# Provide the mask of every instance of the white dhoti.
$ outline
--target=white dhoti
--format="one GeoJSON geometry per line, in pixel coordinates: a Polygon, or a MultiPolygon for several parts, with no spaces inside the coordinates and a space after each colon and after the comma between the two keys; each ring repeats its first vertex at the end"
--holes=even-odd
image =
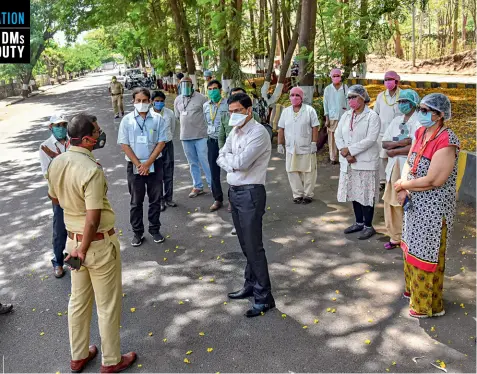
{"type": "Polygon", "coordinates": [[[286,155],[286,169],[289,181],[293,194],[293,198],[307,197],[312,198],[314,195],[314,191],[317,175],[317,162],[315,154],[302,154],[304,155],[291,154],[287,152],[286,155]]]}

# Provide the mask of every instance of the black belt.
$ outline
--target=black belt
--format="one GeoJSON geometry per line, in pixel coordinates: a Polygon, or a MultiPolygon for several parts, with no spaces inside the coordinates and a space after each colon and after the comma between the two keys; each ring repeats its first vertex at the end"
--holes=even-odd
{"type": "Polygon", "coordinates": [[[248,185],[234,186],[230,186],[230,189],[234,191],[248,190],[256,188],[263,187],[263,185],[261,184],[246,184],[248,185]]]}
{"type": "Polygon", "coordinates": [[[111,95],[113,96],[122,95],[122,93],[118,93],[114,94],[112,93],[111,95]]]}

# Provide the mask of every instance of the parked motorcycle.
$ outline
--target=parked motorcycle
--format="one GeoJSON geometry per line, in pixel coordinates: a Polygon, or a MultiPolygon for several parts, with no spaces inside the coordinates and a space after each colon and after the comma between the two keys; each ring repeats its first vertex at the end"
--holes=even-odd
{"type": "Polygon", "coordinates": [[[150,77],[145,77],[147,78],[129,78],[125,83],[125,85],[126,89],[130,90],[137,87],[145,87],[150,89],[155,90],[157,89],[157,85],[155,81],[150,77]]]}

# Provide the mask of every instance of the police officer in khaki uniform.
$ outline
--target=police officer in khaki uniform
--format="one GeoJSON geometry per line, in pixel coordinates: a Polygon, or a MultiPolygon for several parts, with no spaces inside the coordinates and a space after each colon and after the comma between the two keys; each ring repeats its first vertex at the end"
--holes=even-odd
{"type": "Polygon", "coordinates": [[[115,114],[115,118],[119,118],[120,117],[119,113],[121,112],[121,115],[124,116],[124,112],[123,97],[124,89],[123,85],[119,82],[117,80],[116,76],[113,76],[110,84],[108,89],[110,94],[112,98],[113,110],[115,114]]]}
{"type": "Polygon", "coordinates": [[[73,372],[80,372],[96,355],[98,351],[95,345],[88,346],[90,339],[90,325],[94,299],[96,301],[102,352],[101,373],[114,373],[127,369],[136,359],[136,353],[132,352],[121,356],[120,349],[120,323],[122,292],[120,245],[114,229],[115,215],[106,196],[107,184],[103,170],[94,157],[91,151],[99,145],[100,130],[94,116],[80,113],[72,119],[68,126],[68,133],[71,143],[69,151],[61,154],[51,162],[47,175],[49,190],[48,194],[54,204],[59,204],[64,211],[64,219],[68,235],[66,249],[69,254],[66,258],[65,263],[72,257],[81,259],[81,268],[71,272],[71,296],[68,309],[69,334],[72,360],[70,365],[73,372]]]}

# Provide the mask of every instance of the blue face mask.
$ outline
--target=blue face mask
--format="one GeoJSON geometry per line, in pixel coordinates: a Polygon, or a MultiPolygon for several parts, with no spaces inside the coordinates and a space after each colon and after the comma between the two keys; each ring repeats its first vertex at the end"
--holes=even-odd
{"type": "Polygon", "coordinates": [[[51,130],[54,136],[57,140],[62,140],[66,139],[67,135],[67,128],[63,127],[52,127],[51,130]]]}
{"type": "Polygon", "coordinates": [[[401,113],[405,114],[409,114],[407,113],[411,112],[412,108],[411,104],[408,102],[399,102],[398,105],[398,107],[401,113]]]}
{"type": "Polygon", "coordinates": [[[160,111],[164,108],[165,104],[164,102],[156,101],[152,103],[154,104],[153,105],[156,110],[160,111]]]}
{"type": "Polygon", "coordinates": [[[429,111],[425,114],[422,114],[424,113],[420,111],[418,115],[418,120],[421,125],[427,128],[431,127],[438,121],[432,121],[431,116],[432,118],[432,113],[433,112],[429,111]]]}

